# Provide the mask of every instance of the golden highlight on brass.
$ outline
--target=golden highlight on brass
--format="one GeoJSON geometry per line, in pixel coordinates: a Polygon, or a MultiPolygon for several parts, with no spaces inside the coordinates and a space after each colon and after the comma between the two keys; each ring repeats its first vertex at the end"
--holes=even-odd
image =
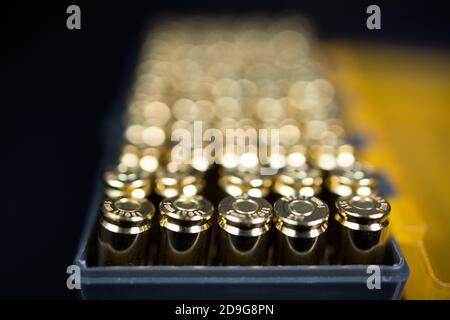
{"type": "Polygon", "coordinates": [[[174,197],[180,195],[192,196],[198,194],[204,187],[204,183],[203,173],[198,171],[187,165],[179,165],[173,162],[161,168],[157,171],[155,181],[155,193],[165,198],[174,197]]]}
{"type": "Polygon", "coordinates": [[[310,197],[317,195],[321,192],[323,179],[321,170],[305,165],[297,168],[295,167],[287,167],[284,169],[276,176],[273,190],[277,193],[283,196],[293,196],[297,195],[310,197]]]}
{"type": "Polygon", "coordinates": [[[151,185],[150,174],[137,168],[131,168],[119,165],[112,170],[105,172],[104,177],[105,185],[106,183],[105,193],[108,198],[115,199],[122,197],[129,197],[141,199],[145,198],[151,192],[151,185]]]}
{"type": "Polygon", "coordinates": [[[239,196],[245,194],[254,197],[264,197],[268,195],[272,182],[272,177],[267,175],[261,175],[260,171],[256,168],[252,169],[239,168],[227,169],[223,168],[220,172],[219,184],[226,193],[232,196],[239,196]]]}
{"type": "Polygon", "coordinates": [[[168,198],[161,201],[160,206],[160,215],[159,222],[161,226],[160,251],[160,256],[159,260],[161,264],[172,265],[204,265],[208,260],[208,253],[210,244],[214,209],[211,203],[205,198],[199,195],[189,196],[182,195],[176,197],[168,198]]]}
{"type": "Polygon", "coordinates": [[[355,161],[354,148],[352,145],[341,142],[335,142],[337,143],[318,144],[312,145],[309,150],[309,159],[312,164],[317,167],[325,171],[329,171],[338,168],[349,168],[353,165],[355,161]]]}
{"type": "Polygon", "coordinates": [[[378,183],[374,170],[369,165],[357,162],[352,167],[345,169],[337,169],[331,172],[329,178],[328,176],[327,185],[329,191],[338,196],[347,197],[354,194],[357,195],[367,196],[372,194],[376,194],[378,183]]]}
{"type": "Polygon", "coordinates": [[[339,253],[336,251],[337,247],[338,235],[340,227],[338,223],[333,218],[336,213],[337,209],[335,205],[336,201],[341,197],[348,197],[354,195],[368,196],[377,193],[377,189],[378,183],[376,175],[373,168],[367,164],[359,162],[355,162],[350,168],[341,168],[335,169],[329,173],[326,183],[326,187],[321,196],[331,205],[330,211],[331,213],[330,217],[328,235],[328,241],[330,245],[330,255],[332,260],[337,259],[336,255],[339,253]]]}
{"type": "Polygon", "coordinates": [[[339,225],[339,229],[337,245],[337,263],[350,264],[382,264],[385,252],[385,242],[389,235],[389,221],[390,205],[384,198],[377,196],[364,196],[356,195],[350,197],[338,199],[336,203],[337,211],[334,218],[339,225]]]}
{"type": "Polygon", "coordinates": [[[235,197],[231,196],[227,197],[220,202],[218,208],[219,240],[217,253],[218,259],[218,263],[224,265],[262,265],[266,263],[268,258],[269,230],[271,225],[272,213],[272,206],[264,199],[245,195],[235,197]]]}
{"type": "Polygon", "coordinates": [[[127,100],[126,124],[117,158],[112,168],[104,174],[106,200],[103,206],[99,226],[98,265],[137,265],[158,263],[165,265],[262,265],[270,263],[293,265],[307,265],[329,263],[381,263],[383,254],[383,244],[387,236],[389,205],[377,195],[377,176],[369,166],[358,162],[356,147],[346,140],[348,134],[341,118],[340,102],[334,84],[327,79],[327,70],[317,49],[317,43],[305,22],[297,17],[254,15],[242,21],[225,17],[176,17],[154,26],[145,39],[127,100]],[[145,198],[157,199],[162,198],[158,223],[153,225],[154,207],[145,198]],[[220,201],[217,214],[210,202],[201,195],[205,190],[215,205],[223,190],[229,196],[220,201]],[[273,207],[263,198],[278,199],[273,207]]]}
{"type": "Polygon", "coordinates": [[[308,264],[309,265],[322,263],[324,259],[324,255],[326,240],[326,236],[325,232],[328,225],[328,217],[329,213],[328,206],[321,200],[315,197],[295,196],[284,197],[276,201],[274,205],[274,221],[276,229],[276,245],[274,250],[275,256],[275,263],[279,264],[296,265],[308,264]]]}
{"type": "Polygon", "coordinates": [[[155,209],[152,203],[145,199],[125,198],[103,200],[102,213],[99,223],[98,238],[98,265],[144,265],[153,263],[156,255],[156,243],[155,234],[153,226],[153,218],[155,213],[155,209]]]}

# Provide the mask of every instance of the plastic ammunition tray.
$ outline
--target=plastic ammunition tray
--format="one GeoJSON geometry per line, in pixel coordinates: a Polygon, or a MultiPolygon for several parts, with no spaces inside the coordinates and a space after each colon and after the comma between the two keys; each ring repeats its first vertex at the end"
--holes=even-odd
{"type": "MultiPolygon", "coordinates": [[[[399,299],[409,274],[409,268],[401,251],[394,238],[388,240],[384,263],[380,265],[381,279],[380,288],[369,289],[367,284],[371,275],[367,265],[312,265],[284,266],[276,265],[254,266],[172,266],[159,265],[139,266],[98,266],[94,265],[97,242],[97,225],[100,205],[104,197],[104,185],[100,174],[114,159],[120,144],[123,127],[122,115],[124,111],[124,99],[120,99],[107,116],[101,127],[100,138],[104,147],[104,155],[96,182],[79,248],[75,258],[75,264],[79,266],[81,271],[81,297],[87,299],[353,299],[399,299]]],[[[389,194],[392,190],[386,180],[381,180],[381,194],[389,194]]],[[[212,197],[219,197],[212,188],[206,188],[207,192],[206,196],[216,204],[212,197]]],[[[131,69],[129,64],[125,70],[124,80],[130,80],[131,69]]],[[[217,184],[213,173],[207,179],[207,183],[217,184]]]]}
{"type": "MultiPolygon", "coordinates": [[[[353,299],[399,299],[409,274],[409,268],[399,247],[393,238],[389,238],[384,264],[380,266],[381,276],[380,289],[368,289],[367,283],[370,276],[367,265],[339,265],[287,266],[272,265],[262,266],[168,266],[160,265],[99,267],[91,262],[95,260],[96,248],[96,231],[100,205],[103,198],[103,180],[98,177],[85,228],[75,260],[81,271],[81,298],[92,299],[353,299]]],[[[120,137],[120,117],[112,116],[109,125],[109,137],[120,137]]],[[[111,138],[110,150],[106,150],[105,163],[108,163],[109,156],[117,146],[111,138]]],[[[381,187],[389,192],[389,186],[384,182],[381,187]]]]}
{"type": "MultiPolygon", "coordinates": [[[[104,267],[88,266],[87,261],[88,247],[93,239],[86,233],[75,261],[81,270],[81,293],[83,298],[90,299],[399,299],[410,270],[395,240],[391,238],[388,242],[387,265],[380,266],[381,274],[381,288],[369,290],[367,286],[368,274],[366,265],[351,265],[341,266],[329,265],[307,266],[158,266],[104,267]]],[[[92,230],[96,223],[98,203],[93,204],[88,230],[92,230]]]]}

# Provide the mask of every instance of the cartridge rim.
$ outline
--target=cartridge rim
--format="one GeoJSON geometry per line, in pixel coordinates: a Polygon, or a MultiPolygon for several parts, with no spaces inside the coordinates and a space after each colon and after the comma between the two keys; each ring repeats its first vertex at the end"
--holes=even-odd
{"type": "Polygon", "coordinates": [[[365,196],[355,195],[350,197],[345,198],[341,198],[336,201],[336,206],[339,211],[348,215],[356,218],[379,219],[389,215],[391,209],[389,203],[383,198],[379,196],[365,196]]]}
{"type": "Polygon", "coordinates": [[[159,221],[160,225],[165,228],[175,232],[190,233],[198,233],[208,229],[212,226],[212,217],[214,213],[214,207],[207,199],[199,195],[189,196],[182,195],[180,196],[165,199],[160,202],[160,213],[161,213],[159,221]]]}
{"type": "Polygon", "coordinates": [[[355,151],[353,146],[349,144],[343,142],[339,142],[335,144],[313,144],[309,149],[309,161],[319,168],[326,171],[330,171],[339,168],[348,168],[353,166],[355,160],[354,155],[355,151]]]}
{"type": "Polygon", "coordinates": [[[219,184],[224,191],[231,196],[240,196],[247,193],[254,197],[263,197],[268,194],[273,182],[271,176],[263,175],[259,174],[258,168],[247,169],[239,168],[232,168],[234,169],[221,168],[219,182],[219,184]]]}
{"type": "Polygon", "coordinates": [[[292,237],[316,237],[327,230],[328,223],[329,209],[325,202],[316,197],[296,196],[291,196],[289,197],[283,197],[275,202],[274,207],[274,213],[275,227],[280,231],[292,237]]]}
{"type": "Polygon", "coordinates": [[[307,149],[305,145],[300,144],[291,147],[288,149],[286,157],[287,165],[291,167],[301,167],[305,165],[306,164],[307,154],[307,149]]]}
{"type": "Polygon", "coordinates": [[[351,168],[333,170],[327,182],[327,185],[330,191],[340,196],[346,197],[351,195],[351,194],[368,195],[372,193],[376,190],[378,183],[376,174],[373,168],[367,164],[364,164],[359,162],[354,164],[351,168]]]}
{"type": "Polygon", "coordinates": [[[235,197],[229,196],[220,201],[218,209],[219,213],[218,221],[220,226],[225,230],[233,234],[255,236],[263,233],[269,229],[273,213],[271,204],[266,200],[262,198],[248,196],[247,194],[235,197]]]}
{"type": "Polygon", "coordinates": [[[182,195],[164,199],[160,203],[160,210],[161,214],[177,220],[195,222],[212,219],[211,218],[214,212],[213,206],[209,200],[200,195],[190,196],[182,195]]]}
{"type": "Polygon", "coordinates": [[[143,232],[150,229],[155,211],[154,205],[149,201],[145,199],[140,199],[123,197],[118,199],[105,199],[102,206],[102,216],[100,220],[101,225],[108,230],[116,233],[135,234],[143,232]]]}
{"type": "Polygon", "coordinates": [[[203,173],[189,166],[178,166],[174,168],[161,168],[156,172],[155,186],[154,188],[156,193],[161,196],[168,198],[175,197],[181,194],[185,194],[188,196],[193,196],[202,190],[204,186],[204,182],[203,173]]]}
{"type": "Polygon", "coordinates": [[[104,173],[104,179],[107,186],[111,188],[118,189],[133,188],[131,189],[140,188],[148,188],[149,190],[151,184],[150,179],[150,174],[145,171],[128,168],[124,170],[117,167],[115,169],[109,170],[104,173]]]}
{"type": "Polygon", "coordinates": [[[305,165],[305,166],[298,168],[286,167],[276,178],[274,185],[274,191],[286,197],[291,196],[298,194],[304,196],[312,196],[318,194],[321,190],[322,184],[323,182],[322,173],[319,169],[311,167],[305,165]]]}
{"type": "Polygon", "coordinates": [[[358,230],[377,231],[386,227],[389,223],[389,217],[391,208],[388,202],[382,197],[373,195],[365,196],[356,195],[338,199],[336,203],[337,212],[334,219],[341,224],[351,229],[358,230]]]}

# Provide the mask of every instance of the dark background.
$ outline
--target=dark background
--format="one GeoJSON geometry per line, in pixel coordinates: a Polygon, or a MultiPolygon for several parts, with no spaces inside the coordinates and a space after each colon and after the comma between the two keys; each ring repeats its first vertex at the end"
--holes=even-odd
{"type": "Polygon", "coordinates": [[[293,8],[312,18],[322,38],[344,37],[412,45],[448,48],[450,14],[444,1],[284,1],[126,1],[73,1],[13,1],[0,3],[1,119],[2,148],[0,155],[2,162],[0,173],[2,189],[0,235],[0,298],[73,298],[77,295],[66,288],[66,268],[73,260],[84,220],[105,142],[101,139],[102,121],[111,111],[114,100],[120,97],[126,87],[139,34],[147,18],[157,17],[165,11],[188,12],[203,11],[213,13],[228,11],[236,13],[257,10],[277,12],[293,8]],[[370,31],[366,29],[366,9],[369,4],[379,4],[382,12],[382,30],[370,31]],[[66,29],[66,7],[74,3],[81,7],[82,30],[73,31],[66,29]]]}

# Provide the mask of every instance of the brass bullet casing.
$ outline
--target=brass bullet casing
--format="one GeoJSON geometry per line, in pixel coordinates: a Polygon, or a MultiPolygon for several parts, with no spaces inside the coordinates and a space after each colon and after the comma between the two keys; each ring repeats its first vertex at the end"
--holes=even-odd
{"type": "Polygon", "coordinates": [[[105,193],[108,198],[115,199],[123,197],[128,197],[142,199],[146,197],[151,191],[151,183],[150,174],[137,168],[131,168],[120,165],[104,173],[104,180],[106,185],[105,189],[105,193]]]}
{"type": "Polygon", "coordinates": [[[139,162],[141,155],[141,150],[135,146],[130,144],[125,144],[122,148],[119,158],[119,162],[121,166],[121,167],[130,168],[136,168],[139,166],[139,162]]]}
{"type": "Polygon", "coordinates": [[[312,145],[309,149],[309,159],[310,163],[319,168],[325,171],[329,171],[333,170],[337,168],[350,168],[354,164],[355,160],[355,151],[353,146],[349,144],[341,143],[335,144],[316,144],[312,145]]]}
{"type": "Polygon", "coordinates": [[[104,200],[101,210],[102,214],[99,221],[98,238],[98,250],[97,261],[99,266],[118,265],[145,265],[154,263],[157,248],[155,234],[153,226],[153,220],[155,209],[152,203],[145,199],[125,198],[109,199],[104,200]]]}
{"type": "Polygon", "coordinates": [[[303,165],[305,166],[297,168],[287,167],[284,169],[276,176],[273,188],[275,192],[283,196],[293,196],[297,195],[304,196],[313,196],[318,194],[321,192],[323,179],[321,170],[307,165],[303,165]]]}
{"type": "Polygon", "coordinates": [[[391,208],[388,202],[381,197],[373,195],[367,196],[354,195],[346,198],[341,198],[336,201],[337,212],[334,217],[340,227],[338,235],[337,259],[336,263],[349,264],[382,264],[385,251],[385,242],[389,235],[389,216],[391,208]]]}
{"type": "Polygon", "coordinates": [[[347,197],[353,195],[367,196],[372,194],[376,194],[378,182],[373,168],[367,164],[356,162],[351,168],[343,169],[336,169],[330,172],[326,182],[326,188],[321,196],[330,206],[330,217],[328,235],[328,241],[330,245],[330,251],[331,259],[334,260],[339,257],[333,257],[339,253],[335,252],[337,239],[340,227],[338,223],[333,219],[337,209],[335,204],[339,197],[347,197]]]}
{"type": "Polygon", "coordinates": [[[287,166],[292,167],[302,167],[306,164],[307,154],[307,149],[304,145],[298,144],[288,149],[286,158],[287,166]]]}
{"type": "Polygon", "coordinates": [[[155,183],[155,193],[164,198],[168,198],[177,196],[183,194],[188,196],[192,196],[199,193],[203,188],[205,183],[204,180],[203,173],[194,169],[188,165],[179,165],[175,163],[171,163],[159,169],[156,174],[155,183]]]}
{"type": "Polygon", "coordinates": [[[367,196],[376,193],[378,182],[374,170],[368,165],[357,161],[352,167],[345,169],[336,169],[331,172],[327,180],[327,187],[330,192],[336,196],[347,197],[354,194],[367,196]]]}
{"type": "Polygon", "coordinates": [[[165,151],[160,146],[159,148],[155,148],[149,147],[149,148],[142,149],[139,161],[139,167],[145,172],[147,172],[151,174],[155,172],[156,172],[159,166],[159,162],[160,154],[165,151]]]}
{"type": "Polygon", "coordinates": [[[219,237],[219,246],[217,252],[218,264],[223,265],[263,265],[267,262],[269,238],[269,232],[271,224],[272,214],[272,207],[270,203],[263,198],[251,197],[246,194],[236,197],[228,196],[219,203],[218,211],[219,237]]]}
{"type": "Polygon", "coordinates": [[[275,260],[276,264],[291,265],[308,265],[319,264],[323,262],[326,240],[326,236],[325,231],[327,231],[329,210],[327,205],[317,197],[293,196],[289,197],[283,197],[274,203],[274,221],[276,229],[276,245],[274,250],[275,260]]]}
{"type": "Polygon", "coordinates": [[[214,209],[211,203],[205,198],[199,195],[189,196],[182,195],[176,197],[168,198],[161,201],[160,206],[160,217],[159,222],[161,227],[160,263],[167,265],[204,265],[208,259],[208,254],[211,237],[212,226],[214,209]]]}
{"type": "Polygon", "coordinates": [[[219,182],[219,184],[224,191],[229,195],[234,196],[240,196],[244,194],[247,194],[252,197],[263,197],[267,196],[272,185],[272,177],[267,175],[261,175],[258,168],[251,168],[253,169],[238,167],[231,169],[221,168],[219,182]]]}

